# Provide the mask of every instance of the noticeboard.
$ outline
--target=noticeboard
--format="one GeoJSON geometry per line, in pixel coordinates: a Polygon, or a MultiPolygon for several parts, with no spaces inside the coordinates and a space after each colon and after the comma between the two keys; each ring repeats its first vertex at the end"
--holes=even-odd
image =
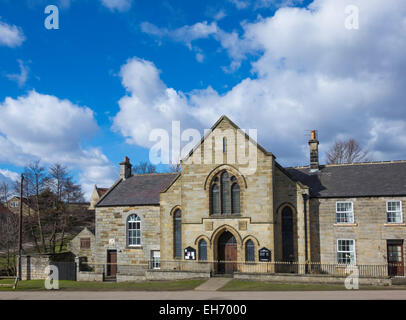
{"type": "Polygon", "coordinates": [[[259,250],[259,261],[263,261],[267,262],[271,261],[271,251],[268,249],[264,247],[259,250]]]}
{"type": "Polygon", "coordinates": [[[190,247],[185,248],[184,251],[184,259],[187,260],[196,260],[196,250],[192,247],[188,246],[190,247]]]}

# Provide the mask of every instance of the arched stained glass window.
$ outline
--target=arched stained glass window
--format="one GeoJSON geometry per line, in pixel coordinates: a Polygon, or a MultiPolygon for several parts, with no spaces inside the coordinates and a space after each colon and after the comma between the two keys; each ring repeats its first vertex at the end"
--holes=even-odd
{"type": "Polygon", "coordinates": [[[232,194],[232,213],[240,213],[240,188],[238,184],[236,183],[235,182],[232,186],[231,190],[232,194]]]}
{"type": "Polygon", "coordinates": [[[177,258],[182,258],[182,229],[181,231],[182,226],[182,222],[181,211],[177,209],[174,214],[174,224],[173,228],[174,232],[174,257],[177,258]]]}
{"type": "Polygon", "coordinates": [[[255,246],[253,241],[252,240],[248,240],[245,245],[245,254],[246,262],[254,262],[255,260],[255,246]]]}
{"type": "Polygon", "coordinates": [[[210,189],[210,214],[222,214],[226,215],[231,214],[241,214],[241,194],[240,187],[238,183],[238,179],[234,176],[230,176],[227,171],[223,171],[216,175],[218,176],[213,177],[212,183],[210,189]]]}
{"type": "Polygon", "coordinates": [[[220,192],[219,188],[217,184],[215,184],[212,186],[211,193],[211,209],[212,214],[219,214],[220,212],[220,192]]]}
{"type": "Polygon", "coordinates": [[[230,193],[230,180],[229,176],[227,172],[224,172],[221,176],[221,202],[222,214],[228,214],[231,212],[230,193]]]}
{"type": "Polygon", "coordinates": [[[203,239],[201,240],[200,240],[198,245],[199,255],[199,260],[204,261],[208,260],[207,259],[207,242],[203,239]]]}
{"type": "Polygon", "coordinates": [[[127,219],[127,240],[128,246],[134,246],[141,245],[141,220],[139,216],[135,214],[131,214],[127,219]]]}

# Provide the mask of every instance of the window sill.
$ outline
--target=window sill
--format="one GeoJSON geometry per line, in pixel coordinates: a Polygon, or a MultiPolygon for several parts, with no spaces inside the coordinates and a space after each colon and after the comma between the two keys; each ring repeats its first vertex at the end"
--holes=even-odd
{"type": "Polygon", "coordinates": [[[132,246],[127,246],[126,249],[142,249],[143,248],[142,245],[136,245],[132,246]]]}
{"type": "Polygon", "coordinates": [[[336,223],[334,224],[333,225],[333,226],[340,227],[356,227],[359,225],[356,223],[336,223]]]}
{"type": "Polygon", "coordinates": [[[406,226],[406,223],[385,223],[384,226],[393,227],[397,227],[395,226],[402,227],[406,226]]]}

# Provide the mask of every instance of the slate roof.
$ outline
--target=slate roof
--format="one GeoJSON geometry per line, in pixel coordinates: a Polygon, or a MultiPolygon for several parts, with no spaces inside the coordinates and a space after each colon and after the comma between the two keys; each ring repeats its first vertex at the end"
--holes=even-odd
{"type": "Polygon", "coordinates": [[[331,197],[350,197],[373,196],[402,196],[406,195],[406,161],[395,161],[391,162],[383,162],[342,165],[333,165],[321,166],[319,171],[312,172],[308,167],[294,168],[286,168],[290,175],[310,188],[310,196],[318,198],[331,197]]]}
{"type": "Polygon", "coordinates": [[[160,192],[164,190],[171,185],[174,180],[178,177],[179,173],[162,173],[160,174],[146,174],[134,175],[129,178],[122,180],[96,204],[96,207],[111,206],[148,205],[159,205],[160,201],[160,192]]]}

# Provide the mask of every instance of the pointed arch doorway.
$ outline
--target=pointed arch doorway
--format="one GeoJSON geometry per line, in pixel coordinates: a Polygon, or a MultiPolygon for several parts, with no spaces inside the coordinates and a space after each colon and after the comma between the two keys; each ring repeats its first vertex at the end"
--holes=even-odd
{"type": "Polygon", "coordinates": [[[236,239],[232,233],[226,230],[222,233],[218,239],[217,246],[217,261],[218,259],[217,273],[222,274],[231,274],[238,269],[236,264],[237,258],[237,243],[236,239]]]}

